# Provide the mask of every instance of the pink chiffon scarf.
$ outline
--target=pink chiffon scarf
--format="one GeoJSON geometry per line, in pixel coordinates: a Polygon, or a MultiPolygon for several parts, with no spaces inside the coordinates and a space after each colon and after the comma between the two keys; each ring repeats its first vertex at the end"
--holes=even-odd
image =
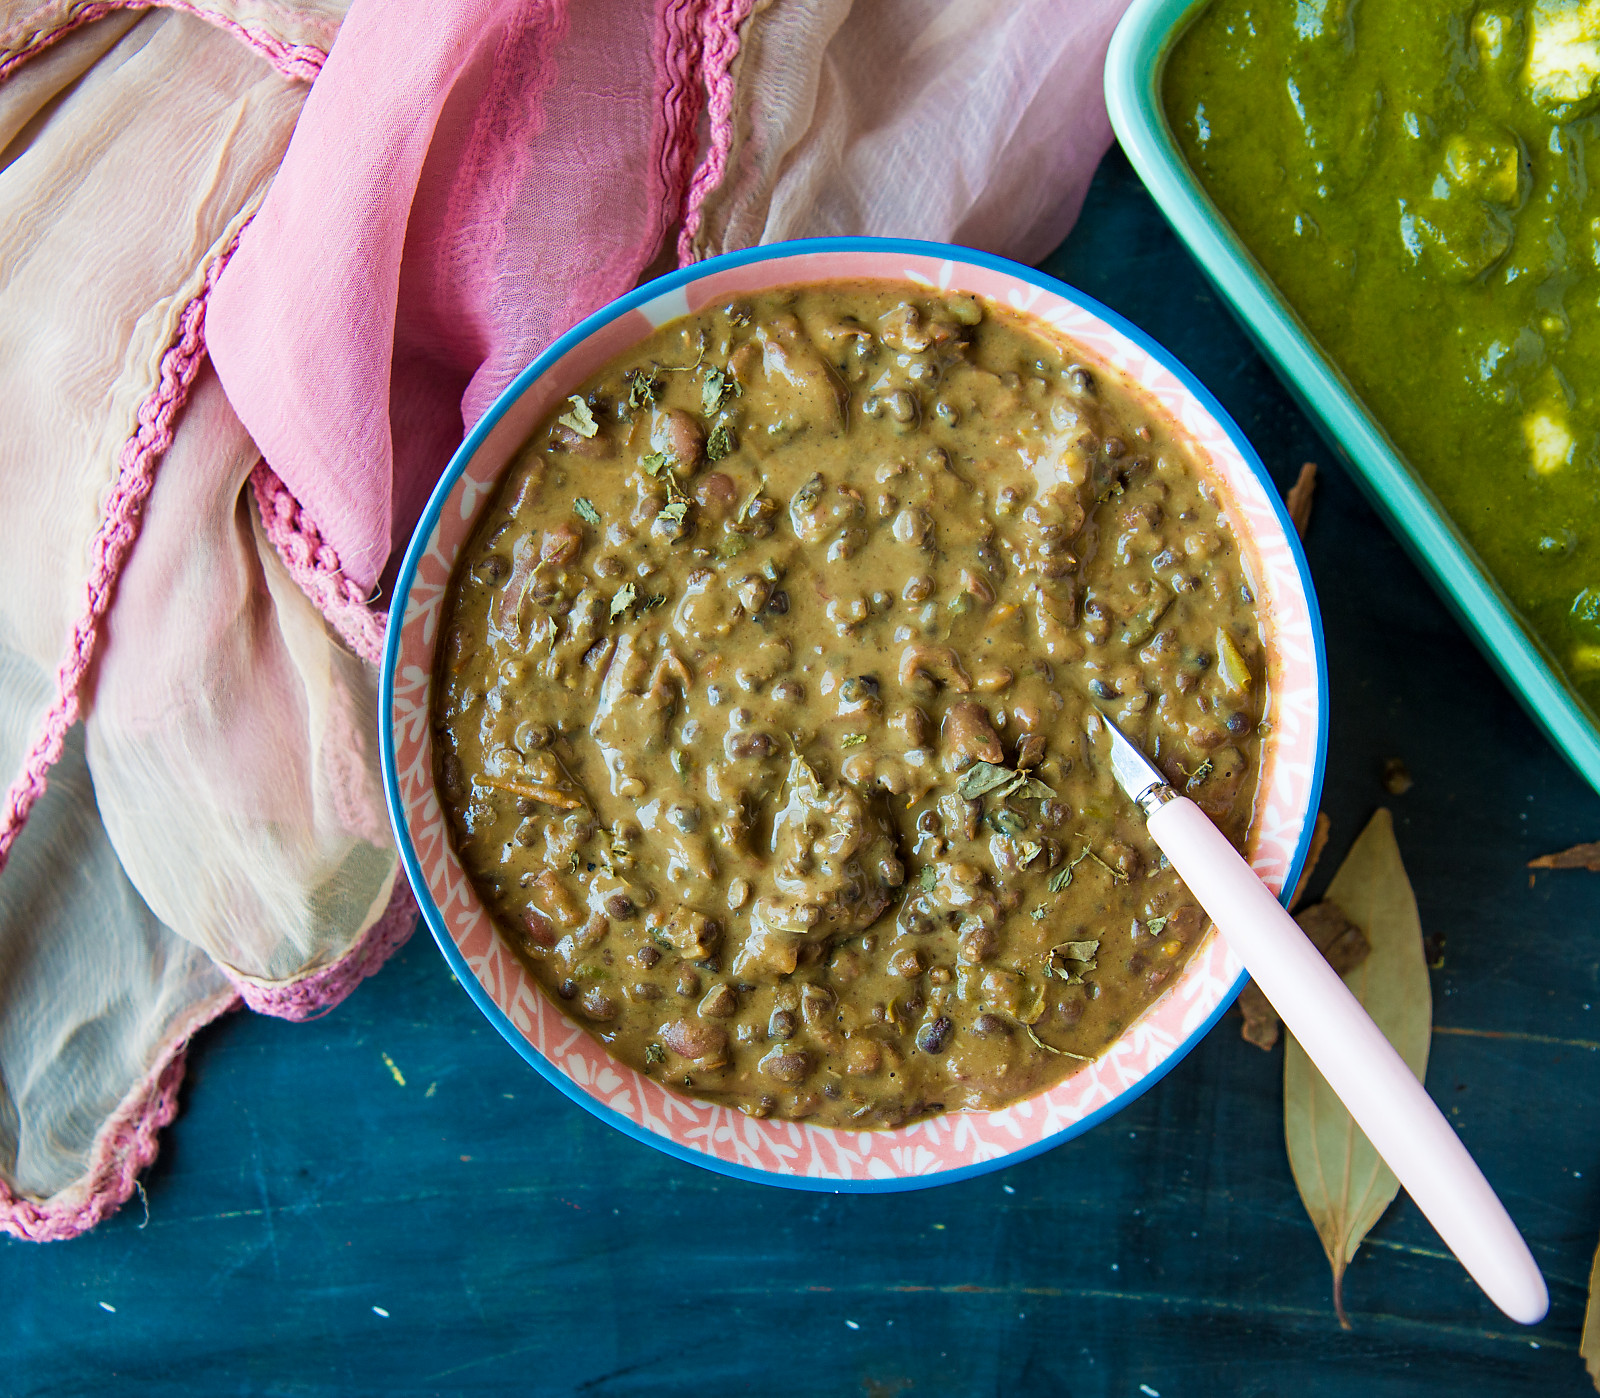
{"type": "MultiPolygon", "coordinates": [[[[798,235],[855,232],[952,239],[1036,259],[1066,233],[1109,136],[1099,85],[1105,45],[1126,0],[1025,0],[1009,6],[897,0],[356,0],[341,16],[342,0],[160,0],[246,44],[286,86],[309,90],[266,196],[208,212],[224,232],[190,269],[193,292],[145,375],[152,386],[112,457],[78,612],[0,816],[1,867],[81,720],[90,719],[89,767],[110,810],[129,748],[127,716],[183,690],[174,668],[196,665],[195,647],[171,645],[167,575],[206,564],[205,543],[182,539],[177,478],[159,530],[142,539],[148,504],[179,457],[191,491],[213,469],[266,549],[254,595],[276,597],[282,636],[302,670],[379,660],[386,574],[456,444],[517,373],[555,336],[665,262],[798,235]],[[289,616],[278,573],[313,603],[325,626],[316,637],[289,616]]],[[[0,1173],[0,1228],[34,1239],[73,1236],[125,1201],[171,1113],[187,1040],[197,1027],[236,1004],[301,1019],[334,1005],[409,935],[415,915],[373,812],[376,743],[350,731],[338,771],[321,748],[297,756],[324,801],[316,833],[389,858],[388,889],[284,940],[269,912],[225,914],[226,936],[186,925],[149,861],[149,837],[108,815],[105,829],[132,885],[172,932],[206,953],[161,993],[124,1082],[57,1109],[100,1124],[47,1188],[0,1173]]],[[[0,85],[65,38],[144,4],[0,1],[0,85]]],[[[263,679],[273,663],[232,639],[207,658],[197,617],[198,662],[245,723],[255,702],[269,727],[282,692],[263,679]]],[[[239,810],[276,777],[265,749],[240,752],[239,810]]],[[[238,107],[238,124],[282,122],[282,108],[238,107]]],[[[240,543],[225,500],[208,505],[231,549],[240,543]]],[[[280,896],[310,909],[312,888],[289,885],[280,896]]],[[[53,1032],[47,1007],[33,1005],[43,1042],[53,1032]]]]}
{"type": "MultiPolygon", "coordinates": [[[[278,180],[213,297],[208,343],[222,383],[267,462],[319,526],[352,583],[373,589],[463,433],[545,343],[637,281],[682,216],[708,91],[721,88],[752,0],[585,0],[471,0],[444,6],[423,0],[356,1],[308,102],[278,180]]],[[[726,148],[727,116],[711,133],[712,150],[726,148]]]]}

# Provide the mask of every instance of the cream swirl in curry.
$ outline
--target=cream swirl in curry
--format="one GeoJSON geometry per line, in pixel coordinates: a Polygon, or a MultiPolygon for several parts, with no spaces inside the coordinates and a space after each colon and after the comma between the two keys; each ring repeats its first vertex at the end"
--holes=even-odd
{"type": "Polygon", "coordinates": [[[715,306],[661,329],[562,403],[517,456],[461,559],[446,604],[434,713],[436,777],[462,862],[503,934],[549,994],[622,1060],[684,1092],[768,1114],[854,1128],[889,1127],[941,1110],[994,1107],[1036,1092],[1103,1050],[1176,973],[1203,931],[1204,919],[1113,785],[1096,708],[1109,712],[1238,840],[1248,825],[1256,775],[1266,656],[1237,544],[1187,441],[1139,392],[1040,325],[982,300],[885,282],[796,286],[715,306]]]}

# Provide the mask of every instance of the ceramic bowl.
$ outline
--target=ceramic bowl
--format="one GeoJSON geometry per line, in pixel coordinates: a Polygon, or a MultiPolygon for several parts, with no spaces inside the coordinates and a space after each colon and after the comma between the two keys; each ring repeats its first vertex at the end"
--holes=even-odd
{"type": "Polygon", "coordinates": [[[563,335],[512,383],[462,443],[434,493],[407,550],[397,583],[380,684],[383,778],[400,853],[426,921],[457,978],[497,1030],[537,1071],[578,1104],[621,1131],[676,1158],[750,1181],[828,1191],[894,1191],[962,1179],[1033,1155],[1089,1129],[1159,1081],[1217,1021],[1244,983],[1241,964],[1211,928],[1180,975],[1101,1057],[1050,1089],[997,1111],[949,1113],[891,1131],[850,1131],[755,1117],[666,1089],[618,1060],[557,1008],[499,938],[454,853],[434,784],[429,715],[441,610],[454,563],[508,460],[546,413],[600,367],[660,326],[716,300],[777,286],[843,278],[893,279],[927,288],[974,293],[1026,313],[1077,345],[1084,359],[1117,368],[1191,438],[1234,529],[1264,623],[1268,655],[1267,731],[1247,854],[1260,876],[1276,890],[1291,888],[1304,857],[1320,790],[1325,746],[1327,693],[1320,621],[1299,541],[1256,453],[1209,393],[1161,348],[1108,309],[1049,277],[993,256],[942,245],[878,239],[829,239],[767,246],[706,261],[636,289],[563,335]]]}

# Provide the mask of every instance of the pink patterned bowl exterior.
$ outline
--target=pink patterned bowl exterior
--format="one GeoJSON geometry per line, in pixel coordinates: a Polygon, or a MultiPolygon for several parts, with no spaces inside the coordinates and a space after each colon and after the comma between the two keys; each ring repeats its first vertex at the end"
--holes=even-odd
{"type": "Polygon", "coordinates": [[[398,582],[382,677],[382,753],[389,805],[404,863],[426,920],[458,979],[504,1036],[552,1083],[600,1118],[669,1154],[729,1175],[771,1184],[835,1191],[898,1190],[957,1180],[1024,1158],[1087,1130],[1154,1083],[1217,1022],[1244,983],[1243,967],[1211,928],[1177,979],[1101,1058],[1044,1092],[998,1111],[949,1113],[892,1131],[855,1132],[752,1117],[670,1091],[620,1061],[563,1015],[498,937],[453,851],[434,786],[429,715],[439,617],[454,561],[513,453],[547,412],[596,370],[659,326],[720,299],[775,286],[844,278],[902,279],[922,287],[973,293],[1025,312],[1082,348],[1084,358],[1119,369],[1194,440],[1235,531],[1269,644],[1267,732],[1247,853],[1254,868],[1275,892],[1291,888],[1304,858],[1321,784],[1326,728],[1326,680],[1320,623],[1299,540],[1255,452],[1210,394],[1162,349],[1114,313],[1051,278],[995,257],[942,245],[871,239],[832,239],[772,245],[707,261],[648,284],[594,315],[556,342],[508,388],[455,454],[410,543],[398,582]]]}

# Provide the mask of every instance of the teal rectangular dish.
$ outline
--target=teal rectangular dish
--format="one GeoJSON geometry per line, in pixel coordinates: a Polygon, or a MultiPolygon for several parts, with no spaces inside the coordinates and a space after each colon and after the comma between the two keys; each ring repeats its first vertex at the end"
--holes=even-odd
{"type": "Polygon", "coordinates": [[[1600,791],[1600,731],[1595,714],[1567,680],[1543,643],[1522,623],[1510,601],[1428,489],[1228,224],[1190,168],[1166,118],[1161,90],[1167,58],[1186,26],[1211,0],[1134,0],[1113,38],[1107,58],[1106,95],[1112,124],[1128,157],[1159,206],[1249,334],[1490,661],[1548,735],[1590,784],[1600,791]]]}

